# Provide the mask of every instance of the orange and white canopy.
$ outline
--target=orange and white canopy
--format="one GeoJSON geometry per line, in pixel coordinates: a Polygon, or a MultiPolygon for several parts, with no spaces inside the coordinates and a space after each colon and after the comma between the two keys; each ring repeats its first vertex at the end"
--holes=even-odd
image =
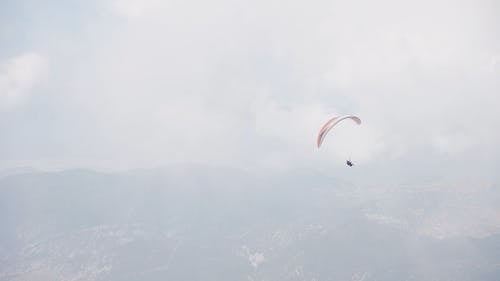
{"type": "Polygon", "coordinates": [[[361,124],[361,120],[359,117],[352,115],[345,115],[343,116],[337,116],[330,119],[323,125],[317,137],[317,147],[319,148],[321,145],[324,139],[330,130],[340,122],[347,119],[350,119],[357,123],[358,125],[361,124]]]}

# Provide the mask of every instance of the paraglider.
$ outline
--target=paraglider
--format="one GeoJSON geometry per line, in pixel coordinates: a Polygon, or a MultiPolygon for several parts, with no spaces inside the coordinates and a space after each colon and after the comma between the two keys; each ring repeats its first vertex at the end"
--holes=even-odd
{"type": "MultiPolygon", "coordinates": [[[[360,125],[362,120],[358,117],[353,115],[344,115],[342,116],[337,116],[330,119],[323,125],[318,134],[317,139],[317,147],[320,148],[326,136],[330,131],[333,127],[335,127],[338,123],[348,119],[353,120],[356,124],[360,125]]],[[[350,160],[346,160],[346,164],[350,167],[354,165],[350,158],[348,159],[350,160]]]]}

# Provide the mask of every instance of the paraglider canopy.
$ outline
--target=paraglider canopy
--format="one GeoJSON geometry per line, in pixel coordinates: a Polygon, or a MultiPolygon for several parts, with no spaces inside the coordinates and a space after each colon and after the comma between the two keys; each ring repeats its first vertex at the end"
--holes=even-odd
{"type": "MultiPolygon", "coordinates": [[[[353,120],[357,125],[361,124],[361,120],[359,117],[352,115],[346,115],[342,116],[337,116],[330,119],[322,126],[318,134],[317,139],[317,146],[319,149],[329,131],[335,126],[339,123],[344,120],[349,119],[353,120]]],[[[346,160],[346,164],[350,167],[354,165],[350,158],[346,160]]]]}
{"type": "Polygon", "coordinates": [[[342,116],[337,116],[330,119],[322,126],[317,137],[317,146],[319,149],[329,131],[336,125],[344,120],[349,119],[353,120],[357,125],[361,124],[361,120],[359,117],[352,115],[346,115],[342,116]]]}

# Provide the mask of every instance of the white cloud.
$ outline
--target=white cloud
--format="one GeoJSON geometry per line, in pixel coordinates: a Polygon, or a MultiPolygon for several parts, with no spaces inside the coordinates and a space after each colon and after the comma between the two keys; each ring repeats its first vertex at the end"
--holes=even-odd
{"type": "Polygon", "coordinates": [[[500,88],[495,58],[498,54],[498,30],[490,24],[498,19],[484,1],[457,4],[448,0],[401,3],[397,1],[313,1],[306,4],[298,1],[256,1],[240,3],[225,0],[207,1],[108,0],[104,2],[106,19],[89,25],[87,37],[69,69],[62,92],[72,94],[68,101],[79,115],[89,117],[88,128],[81,128],[94,138],[91,155],[127,166],[166,164],[182,161],[278,166],[309,165],[328,165],[352,154],[356,163],[369,164],[383,160],[400,161],[424,152],[431,158],[444,156],[469,157],[472,152],[487,155],[498,155],[500,136],[493,128],[500,117],[498,92],[500,88]],[[352,114],[360,115],[364,122],[359,128],[343,128],[319,154],[313,142],[321,124],[333,114],[352,114]]]}
{"type": "Polygon", "coordinates": [[[173,158],[214,162],[223,159],[260,158],[276,166],[344,158],[351,155],[363,163],[384,159],[402,159],[415,151],[426,149],[452,154],[484,147],[482,131],[492,126],[491,120],[484,122],[483,108],[470,108],[484,103],[498,86],[482,72],[485,51],[490,52],[492,34],[483,28],[489,23],[480,16],[486,6],[471,3],[445,10],[452,3],[444,0],[437,3],[425,2],[408,7],[389,0],[375,5],[362,0],[355,5],[338,2],[315,1],[306,6],[293,1],[286,4],[255,2],[243,6],[224,1],[216,1],[207,6],[198,1],[186,3],[160,3],[156,1],[112,1],[112,10],[124,17],[141,20],[110,27],[117,32],[112,38],[98,45],[95,69],[100,77],[108,77],[102,88],[84,92],[95,92],[102,101],[102,108],[95,109],[111,132],[122,125],[108,121],[115,119],[123,123],[123,131],[115,131],[117,136],[133,134],[137,136],[109,142],[123,143],[126,147],[144,145],[149,152],[140,151],[141,156],[161,151],[173,158]],[[365,121],[360,128],[345,128],[323,152],[325,160],[315,154],[314,140],[319,127],[330,115],[355,112],[365,121]],[[155,127],[162,130],[149,135],[169,145],[142,140],[155,127]],[[466,135],[467,143],[451,146],[456,135],[466,135]],[[186,124],[201,124],[184,133],[186,124]],[[370,9],[370,13],[363,12],[358,4],[370,9]],[[444,8],[427,10],[430,5],[444,8]],[[492,84],[492,88],[483,87],[484,82],[492,84]],[[467,120],[463,119],[464,112],[469,112],[467,120]],[[200,5],[205,9],[191,9],[200,5]]]}
{"type": "Polygon", "coordinates": [[[500,62],[500,55],[492,55],[490,58],[489,66],[488,68],[490,72],[495,72],[498,68],[498,66],[500,62]]]}
{"type": "Polygon", "coordinates": [[[144,1],[136,0],[107,0],[108,7],[111,11],[117,15],[130,19],[137,19],[150,16],[155,14],[161,9],[162,5],[168,4],[168,1],[152,0],[142,0],[144,1]]]}
{"type": "Polygon", "coordinates": [[[16,106],[21,104],[27,100],[31,94],[34,87],[47,76],[48,68],[48,62],[46,58],[39,54],[31,52],[9,59],[2,63],[0,63],[0,110],[8,110],[16,106]]]}

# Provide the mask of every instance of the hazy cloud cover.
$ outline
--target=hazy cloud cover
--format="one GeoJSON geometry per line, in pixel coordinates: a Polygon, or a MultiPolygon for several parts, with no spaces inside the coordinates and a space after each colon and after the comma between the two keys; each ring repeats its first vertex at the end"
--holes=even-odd
{"type": "Polygon", "coordinates": [[[2,110],[7,110],[22,103],[27,99],[28,99],[33,89],[47,74],[48,68],[47,63],[44,57],[35,53],[26,53],[8,60],[0,66],[1,71],[0,76],[0,99],[1,101],[0,106],[2,110]]]}
{"type": "Polygon", "coordinates": [[[497,129],[500,83],[500,32],[498,20],[499,5],[492,1],[341,1],[236,1],[162,1],[110,0],[83,4],[75,1],[62,4],[55,1],[51,9],[31,9],[19,2],[6,3],[4,9],[17,16],[35,18],[31,22],[14,24],[5,22],[0,34],[3,40],[30,36],[31,40],[10,43],[0,54],[2,68],[0,82],[2,109],[0,127],[3,136],[0,144],[1,166],[38,166],[47,168],[88,167],[102,169],[120,169],[161,166],[188,162],[255,168],[275,168],[312,167],[325,170],[342,164],[349,155],[364,169],[400,167],[395,170],[437,170],[452,177],[462,176],[464,172],[492,177],[498,165],[500,135],[497,129]],[[321,124],[333,114],[358,114],[364,122],[360,127],[344,124],[319,152],[314,145],[316,134],[321,124]]]}

